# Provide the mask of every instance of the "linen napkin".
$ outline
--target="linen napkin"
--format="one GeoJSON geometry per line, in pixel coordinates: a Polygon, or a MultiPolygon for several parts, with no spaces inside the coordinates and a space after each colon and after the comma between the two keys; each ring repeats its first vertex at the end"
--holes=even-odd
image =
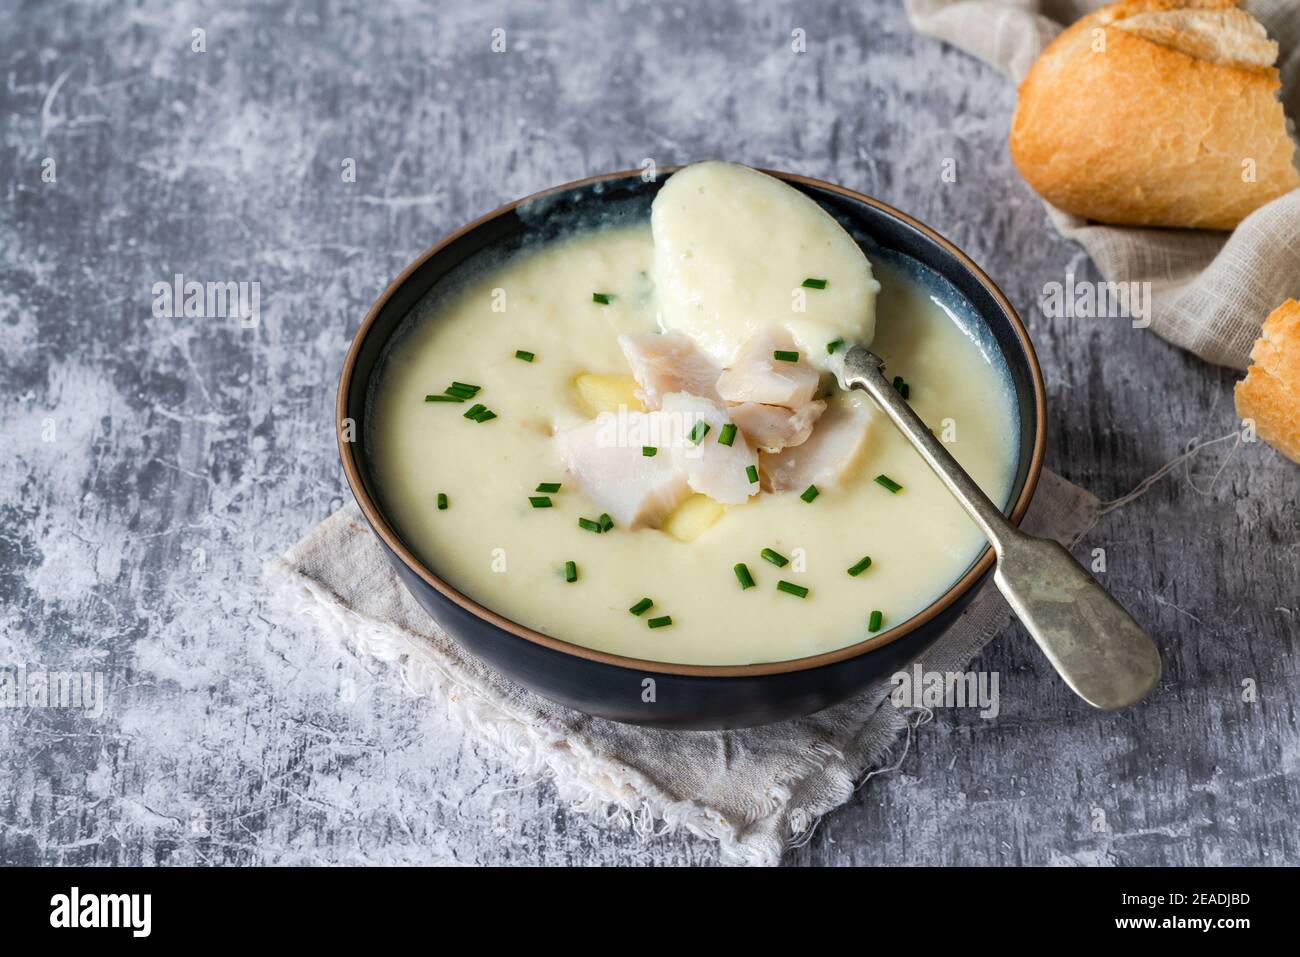
{"type": "MultiPolygon", "coordinates": [[[[1295,190],[1256,210],[1231,232],[1107,226],[1096,224],[1045,204],[1055,229],[1085,249],[1106,281],[1151,283],[1151,329],[1161,337],[1215,364],[1244,369],[1265,317],[1287,298],[1300,298],[1300,190],[1295,190]]],[[[905,0],[912,26],[985,60],[1019,83],[1041,51],[1069,22],[1103,5],[1102,0],[905,0]]],[[[1300,0],[1251,0],[1242,6],[1260,21],[1279,44],[1283,103],[1289,117],[1300,116],[1300,0]]]]}
{"type": "MultiPolygon", "coordinates": [[[[329,635],[364,653],[397,665],[404,684],[415,694],[439,700],[430,722],[456,721],[500,749],[502,759],[525,773],[543,773],[555,779],[561,798],[605,819],[621,820],[646,836],[679,826],[716,840],[728,862],[776,865],[787,848],[809,834],[820,817],[848,800],[870,769],[881,767],[903,732],[928,712],[895,708],[888,680],[847,702],[800,720],[729,732],[670,732],[596,719],[548,701],[500,677],[467,653],[426,614],[400,583],[355,503],[348,503],[265,569],[270,583],[294,613],[309,616],[329,635]]],[[[990,584],[921,661],[926,670],[959,672],[1011,619],[1010,609],[990,584]]],[[[1022,527],[1070,545],[1097,520],[1101,507],[1095,496],[1046,470],[1022,527]]]]}

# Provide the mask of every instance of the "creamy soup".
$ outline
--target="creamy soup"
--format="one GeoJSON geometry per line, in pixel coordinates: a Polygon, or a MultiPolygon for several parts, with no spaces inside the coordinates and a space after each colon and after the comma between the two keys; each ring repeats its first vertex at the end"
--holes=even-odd
{"type": "MultiPolygon", "coordinates": [[[[371,402],[368,445],[382,507],[406,542],[426,564],[460,592],[514,621],[565,641],[635,658],[691,664],[733,665],[801,658],[851,645],[917,614],[961,576],[985,544],[981,535],[916,454],[864,395],[842,393],[824,371],[807,372],[812,322],[787,349],[751,345],[753,367],[745,365],[746,338],[769,333],[757,327],[696,353],[663,314],[655,240],[648,225],[592,231],[515,257],[450,294],[436,290],[390,347],[371,402]]],[[[875,301],[874,349],[911,403],[994,501],[1006,502],[1014,476],[1017,421],[1009,386],[942,301],[897,265],[881,260],[847,280],[875,301]]],[[[794,289],[842,292],[834,276],[817,288],[826,259],[785,263],[772,288],[788,302],[794,289]]],[[[860,269],[846,250],[844,269],[860,269]]]]}
{"type": "Polygon", "coordinates": [[[655,199],[652,216],[655,253],[656,306],[662,327],[684,333],[719,366],[730,367],[752,336],[774,327],[788,330],[793,342],[813,365],[825,369],[829,354],[823,346],[834,340],[871,342],[874,326],[874,301],[879,288],[865,255],[843,228],[808,196],[771,177],[734,163],[708,162],[692,165],[671,178],[655,199]]]}

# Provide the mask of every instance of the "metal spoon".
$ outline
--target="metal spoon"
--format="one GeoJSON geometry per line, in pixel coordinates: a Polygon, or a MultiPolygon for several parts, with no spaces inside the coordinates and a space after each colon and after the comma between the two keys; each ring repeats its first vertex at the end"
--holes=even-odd
{"type": "Polygon", "coordinates": [[[865,348],[855,345],[844,354],[839,378],[842,387],[864,389],[908,439],[984,533],[996,552],[995,582],[1015,612],[1067,685],[1089,704],[1102,709],[1121,709],[1140,700],[1154,687],[1161,673],[1160,656],[1151,638],[1113,597],[1055,541],[1029,536],[1010,523],[933,434],[883,375],[883,361],[865,348]]]}

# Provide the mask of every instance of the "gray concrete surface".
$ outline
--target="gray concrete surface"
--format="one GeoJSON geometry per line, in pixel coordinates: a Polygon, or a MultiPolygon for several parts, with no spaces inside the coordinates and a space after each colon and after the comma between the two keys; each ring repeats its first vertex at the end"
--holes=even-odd
{"type": "MultiPolygon", "coordinates": [[[[330,425],[334,384],[343,351],[369,302],[397,271],[437,236],[508,199],[595,172],[716,157],[802,172],[859,188],[920,217],[957,241],[1000,283],[1032,327],[1051,393],[1049,465],[1107,499],[1122,495],[1193,441],[1232,431],[1231,373],[1208,367],[1121,320],[1048,320],[1036,306],[1045,282],[1095,275],[1077,248],[1059,240],[1004,150],[1014,90],[982,64],[911,31],[895,3],[415,3],[141,3],[8,3],[0,45],[0,391],[0,665],[103,673],[108,697],[102,717],[32,707],[0,712],[0,861],[24,863],[713,863],[717,849],[684,833],[649,842],[565,808],[548,783],[520,777],[402,690],[390,668],[357,658],[279,612],[263,591],[259,566],[345,500],[330,425]],[[261,322],[154,317],[152,287],[180,273],[191,279],[260,282],[261,322]],[[806,31],[806,54],[790,50],[793,29],[806,31]],[[956,160],[957,183],[940,181],[944,160],[956,160]],[[492,52],[493,29],[505,29],[506,52],[492,52]]],[[[876,778],[789,857],[794,864],[1298,864],[1300,731],[1297,727],[1297,469],[1263,445],[1212,446],[1097,527],[1083,547],[1107,549],[1107,584],[1151,626],[1165,652],[1166,678],[1147,704],[1121,714],[1094,714],[1063,689],[1020,631],[1008,632],[978,663],[1002,676],[999,719],[941,710],[896,771],[876,778]]]]}

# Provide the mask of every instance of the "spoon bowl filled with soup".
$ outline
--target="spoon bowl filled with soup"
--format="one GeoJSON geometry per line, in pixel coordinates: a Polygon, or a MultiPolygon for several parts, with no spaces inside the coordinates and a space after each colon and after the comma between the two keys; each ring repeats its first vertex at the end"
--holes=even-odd
{"type": "Polygon", "coordinates": [[[447,238],[417,260],[372,307],[349,351],[339,391],[340,451],[352,491],[406,586],[449,634],[504,675],[562,704],[616,720],[679,728],[743,727],[808,714],[837,703],[904,666],[949,626],[993,563],[984,538],[917,455],[866,398],[836,388],[833,364],[852,343],[866,345],[883,358],[896,387],[982,488],[1015,521],[1026,509],[1041,466],[1045,396],[1033,348],[1012,308],[973,263],[930,229],[866,196],[799,177],[711,161],[672,171],[652,183],[627,173],[575,183],[502,208],[447,238]]]}

